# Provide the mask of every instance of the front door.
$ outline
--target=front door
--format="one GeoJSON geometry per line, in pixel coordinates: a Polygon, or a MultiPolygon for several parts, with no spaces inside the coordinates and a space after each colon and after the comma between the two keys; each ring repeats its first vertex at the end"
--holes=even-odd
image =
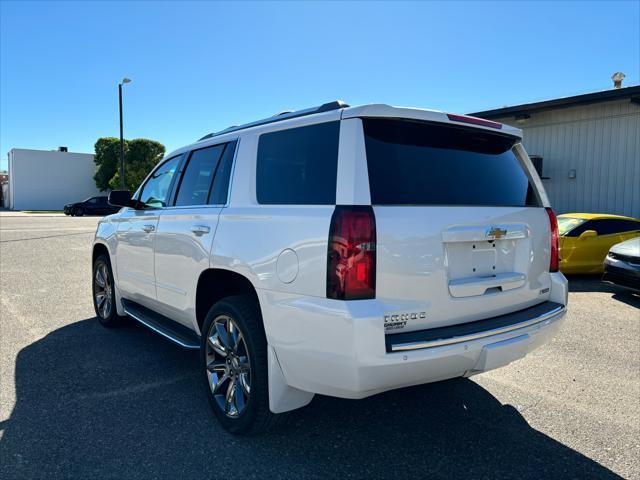
{"type": "Polygon", "coordinates": [[[128,299],[147,305],[156,298],[153,250],[156,230],[159,217],[157,209],[144,210],[135,210],[128,207],[121,215],[118,220],[116,261],[117,267],[117,286],[122,296],[128,299]]]}
{"type": "Polygon", "coordinates": [[[148,177],[137,198],[141,203],[141,208],[137,209],[129,208],[125,209],[118,218],[116,259],[117,277],[117,285],[123,297],[151,307],[156,299],[156,293],[154,267],[154,244],[160,213],[167,204],[169,199],[175,176],[181,157],[179,156],[168,160],[157,167],[155,171],[148,177]]]}
{"type": "Polygon", "coordinates": [[[160,216],[155,243],[155,268],[158,308],[160,312],[190,328],[194,327],[197,284],[201,273],[210,267],[210,254],[220,212],[226,203],[231,169],[235,150],[235,142],[202,148],[191,152],[184,168],[182,177],[178,184],[174,204],[164,209],[160,216]]]}

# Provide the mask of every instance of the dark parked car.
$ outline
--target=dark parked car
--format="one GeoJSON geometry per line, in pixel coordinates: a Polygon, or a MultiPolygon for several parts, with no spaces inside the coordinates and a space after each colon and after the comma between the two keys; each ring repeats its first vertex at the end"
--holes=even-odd
{"type": "Polygon", "coordinates": [[[603,281],[625,287],[640,293],[640,236],[615,245],[611,248],[604,262],[604,270],[603,281]]]}
{"type": "Polygon", "coordinates": [[[64,207],[64,214],[74,216],[93,215],[107,215],[115,213],[119,211],[120,207],[115,207],[109,204],[107,196],[95,196],[87,199],[81,202],[66,204],[64,207]]]}

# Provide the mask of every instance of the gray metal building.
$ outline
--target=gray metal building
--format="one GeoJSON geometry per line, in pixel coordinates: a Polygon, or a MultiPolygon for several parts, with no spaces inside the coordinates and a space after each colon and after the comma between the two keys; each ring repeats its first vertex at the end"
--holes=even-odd
{"type": "Polygon", "coordinates": [[[536,163],[554,210],[558,213],[576,212],[607,213],[640,217],[640,86],[632,86],[575,96],[473,113],[471,115],[515,126],[523,130],[523,144],[536,163]]]}

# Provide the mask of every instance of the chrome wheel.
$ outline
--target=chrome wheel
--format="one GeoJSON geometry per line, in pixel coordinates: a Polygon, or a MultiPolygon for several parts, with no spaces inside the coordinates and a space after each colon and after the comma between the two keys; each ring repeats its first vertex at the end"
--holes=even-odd
{"type": "Polygon", "coordinates": [[[95,271],[94,280],[94,298],[96,306],[96,309],[101,318],[106,319],[110,318],[112,307],[112,283],[107,265],[100,262],[95,271]]]}
{"type": "Polygon", "coordinates": [[[209,386],[218,405],[227,416],[234,418],[242,414],[246,407],[249,399],[251,387],[251,371],[248,350],[242,333],[233,319],[225,315],[220,315],[214,319],[207,334],[206,353],[207,378],[209,386]]]}

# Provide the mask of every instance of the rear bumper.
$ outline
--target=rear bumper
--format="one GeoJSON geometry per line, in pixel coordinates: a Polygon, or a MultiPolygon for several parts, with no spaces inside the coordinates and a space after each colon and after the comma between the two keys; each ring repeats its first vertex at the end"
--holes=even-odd
{"type": "Polygon", "coordinates": [[[539,324],[556,317],[566,308],[562,305],[554,302],[546,302],[512,313],[474,322],[451,326],[391,335],[386,335],[386,352],[408,351],[427,348],[432,348],[473,341],[508,333],[539,324]]]}
{"type": "Polygon", "coordinates": [[[545,302],[546,306],[530,309],[530,314],[519,312],[511,315],[511,322],[500,321],[501,317],[473,323],[497,321],[490,329],[467,332],[444,344],[432,344],[395,351],[389,348],[389,337],[400,338],[400,334],[384,336],[383,311],[376,301],[341,302],[315,298],[289,298],[273,303],[274,298],[265,298],[267,307],[263,307],[268,340],[273,349],[287,385],[302,391],[352,399],[363,398],[387,390],[464,376],[469,376],[509,364],[549,341],[556,333],[566,313],[566,280],[560,273],[554,276],[552,302],[545,302]],[[286,333],[279,328],[286,325],[293,330],[286,333]]]}

